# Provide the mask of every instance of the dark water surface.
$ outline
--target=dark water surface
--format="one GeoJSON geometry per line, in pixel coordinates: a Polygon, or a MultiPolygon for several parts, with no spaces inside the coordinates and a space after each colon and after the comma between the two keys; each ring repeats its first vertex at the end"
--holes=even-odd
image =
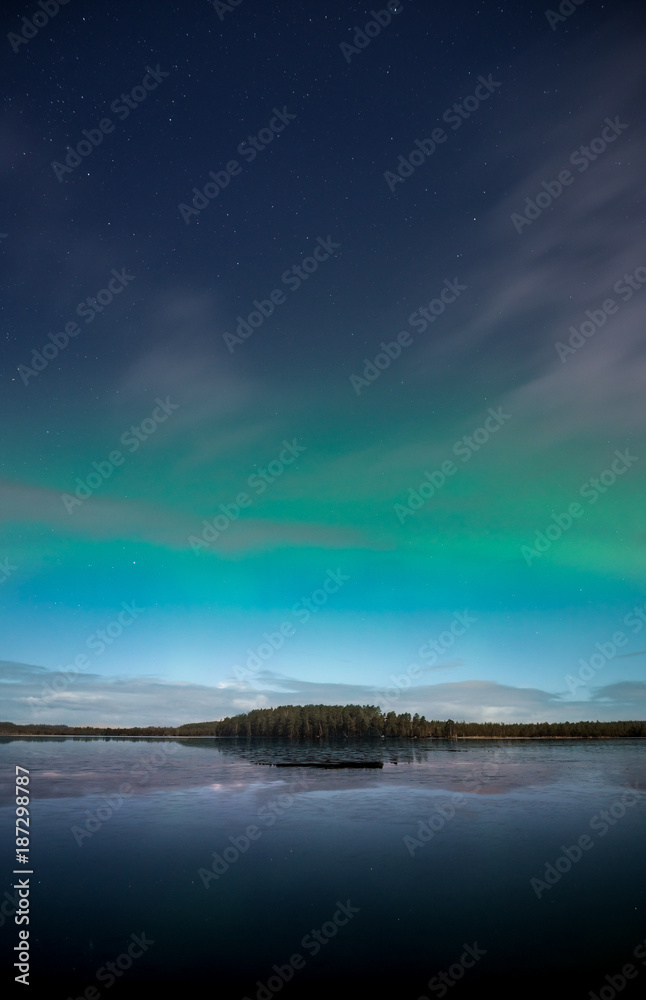
{"type": "Polygon", "coordinates": [[[256,1000],[385,995],[400,998],[481,996],[485,990],[497,997],[638,997],[646,987],[646,904],[644,849],[646,810],[646,746],[640,740],[564,741],[347,741],[331,743],[199,739],[175,741],[20,738],[0,740],[2,879],[0,930],[3,981],[12,991],[15,926],[14,853],[14,766],[29,768],[31,801],[30,904],[31,995],[56,998],[154,996],[166,986],[175,994],[256,1000]],[[381,761],[384,768],[318,769],[298,763],[381,761]]]}

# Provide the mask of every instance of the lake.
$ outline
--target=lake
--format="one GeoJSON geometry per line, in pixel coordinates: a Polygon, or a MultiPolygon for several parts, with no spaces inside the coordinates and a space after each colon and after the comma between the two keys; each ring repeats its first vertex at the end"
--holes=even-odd
{"type": "Polygon", "coordinates": [[[29,871],[30,982],[39,997],[153,996],[156,988],[233,1000],[383,994],[395,998],[496,996],[623,997],[642,995],[646,984],[646,891],[643,852],[646,812],[646,745],[640,740],[367,740],[306,743],[239,739],[7,738],[0,739],[2,879],[0,918],[4,982],[10,982],[17,940],[15,870],[29,871]],[[30,865],[14,862],[15,765],[30,772],[30,865]],[[307,766],[363,762],[381,765],[368,768],[307,766]]]}

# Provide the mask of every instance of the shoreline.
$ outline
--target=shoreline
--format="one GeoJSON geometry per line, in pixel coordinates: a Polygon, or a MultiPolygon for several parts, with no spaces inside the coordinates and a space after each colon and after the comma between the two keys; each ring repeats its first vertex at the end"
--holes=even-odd
{"type": "MultiPolygon", "coordinates": [[[[210,735],[194,736],[172,735],[150,735],[146,736],[123,734],[118,735],[104,734],[73,734],[68,733],[52,734],[12,733],[0,733],[0,740],[6,738],[104,739],[121,739],[154,741],[163,740],[197,740],[201,739],[220,740],[274,740],[282,742],[306,742],[314,745],[321,742],[341,741],[341,737],[331,737],[311,739],[263,736],[220,736],[210,735]]],[[[549,740],[555,741],[630,740],[646,739],[646,737],[635,736],[506,736],[467,736],[435,737],[361,736],[352,738],[352,740],[389,740],[422,742],[426,741],[443,742],[458,740],[519,740],[526,741],[549,740]]]]}

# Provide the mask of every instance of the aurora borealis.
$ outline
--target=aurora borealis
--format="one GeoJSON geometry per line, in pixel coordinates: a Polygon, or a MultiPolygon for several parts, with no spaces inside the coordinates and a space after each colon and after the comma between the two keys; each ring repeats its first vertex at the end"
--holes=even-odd
{"type": "Polygon", "coordinates": [[[2,19],[4,106],[2,125],[2,466],[0,473],[1,718],[28,723],[176,725],[279,704],[380,704],[433,718],[546,721],[646,718],[644,423],[646,259],[643,237],[644,16],[634,4],[582,5],[555,22],[542,7],[459,4],[448,13],[408,0],[362,45],[369,6],[302,4],[288,13],[248,0],[240,4],[91,9],[70,2],[13,52],[7,36],[38,8],[16,3],[2,19]]]}

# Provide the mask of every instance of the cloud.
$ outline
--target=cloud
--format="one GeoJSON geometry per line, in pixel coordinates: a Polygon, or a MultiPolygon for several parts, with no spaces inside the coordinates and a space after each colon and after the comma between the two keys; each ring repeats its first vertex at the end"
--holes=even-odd
{"type": "Polygon", "coordinates": [[[642,719],[646,717],[646,682],[636,681],[624,681],[592,689],[591,700],[595,705],[602,706],[606,711],[610,705],[621,713],[623,718],[630,719],[642,719]]]}
{"type": "MultiPolygon", "coordinates": [[[[62,501],[62,494],[52,489],[0,481],[0,524],[43,524],[69,536],[84,536],[103,541],[113,539],[144,542],[181,550],[191,550],[190,536],[200,537],[204,529],[203,520],[215,516],[212,509],[194,517],[148,501],[121,498],[109,499],[94,495],[68,512],[62,501]]],[[[311,523],[286,522],[269,518],[245,517],[231,523],[208,548],[201,550],[201,554],[223,556],[253,551],[267,551],[283,547],[298,547],[331,549],[368,548],[372,545],[361,530],[311,523]]]]}
{"type": "Polygon", "coordinates": [[[625,303],[613,290],[614,283],[646,262],[641,221],[635,208],[640,196],[646,140],[639,128],[639,102],[644,86],[644,62],[637,43],[629,43],[592,54],[595,41],[588,38],[572,50],[570,80],[564,69],[561,109],[545,117],[546,94],[542,80],[535,90],[534,106],[524,106],[515,126],[509,118],[506,131],[484,155],[489,173],[509,180],[478,220],[460,263],[460,280],[470,286],[454,313],[446,317],[446,329],[432,338],[422,357],[409,360],[416,378],[425,384],[434,373],[456,366],[465,367],[465,354],[477,357],[481,380],[511,376],[518,387],[499,399],[516,415],[532,421],[532,436],[526,447],[540,449],[556,441],[570,441],[583,431],[627,432],[637,426],[646,370],[646,353],[643,346],[643,305],[638,291],[625,303]],[[568,340],[570,324],[578,326],[586,319],[585,310],[596,308],[608,297],[613,297],[620,308],[578,353],[562,364],[553,344],[568,340]],[[517,233],[511,219],[565,168],[575,179],[536,219],[517,233]],[[570,162],[570,155],[599,136],[607,117],[629,126],[583,172],[570,162]],[[597,86],[591,92],[588,80],[581,80],[579,66],[594,63],[597,86]]]}
{"type": "MultiPolygon", "coordinates": [[[[260,708],[291,704],[379,704],[379,693],[369,685],[304,681],[267,670],[259,671],[252,684],[228,681],[214,686],[190,683],[169,682],[155,676],[107,677],[85,672],[70,677],[65,685],[59,681],[60,693],[48,696],[55,678],[64,676],[59,672],[32,665],[0,661],[0,685],[6,722],[104,726],[174,726],[189,722],[210,721],[260,708]]],[[[389,710],[421,714],[430,719],[465,721],[572,721],[599,718],[606,720],[643,718],[646,711],[646,682],[621,682],[592,690],[590,701],[566,701],[562,695],[535,688],[520,688],[488,681],[468,681],[419,686],[404,690],[389,710]]]]}

